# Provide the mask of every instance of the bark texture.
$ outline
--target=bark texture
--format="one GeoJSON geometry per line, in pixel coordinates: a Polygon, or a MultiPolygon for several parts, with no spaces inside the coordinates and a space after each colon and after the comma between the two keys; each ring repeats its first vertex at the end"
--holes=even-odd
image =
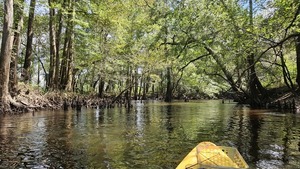
{"type": "Polygon", "coordinates": [[[22,75],[24,81],[27,82],[29,81],[31,76],[30,73],[30,69],[32,62],[32,54],[33,50],[32,46],[33,40],[33,26],[34,18],[35,8],[36,0],[31,0],[30,4],[29,15],[28,21],[27,38],[26,52],[25,57],[23,69],[24,68],[22,75]]]}
{"type": "Polygon", "coordinates": [[[4,19],[2,37],[2,41],[0,57],[0,97],[2,104],[0,104],[0,105],[4,107],[0,107],[0,111],[1,113],[1,109],[5,111],[11,106],[9,104],[10,96],[8,88],[9,80],[10,65],[12,49],[13,41],[13,29],[12,31],[13,23],[13,0],[5,0],[4,3],[4,19]]]}
{"type": "Polygon", "coordinates": [[[296,39],[296,55],[297,69],[297,76],[296,81],[298,85],[299,88],[300,86],[300,37],[299,35],[296,39]]]}

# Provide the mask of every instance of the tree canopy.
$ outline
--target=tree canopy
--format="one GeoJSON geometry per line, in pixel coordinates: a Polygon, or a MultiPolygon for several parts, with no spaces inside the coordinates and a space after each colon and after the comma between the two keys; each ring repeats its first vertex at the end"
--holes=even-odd
{"type": "MultiPolygon", "coordinates": [[[[156,98],[167,98],[166,101],[171,101],[173,97],[182,98],[187,97],[200,98],[204,96],[214,97],[217,93],[228,91],[238,93],[247,98],[255,105],[267,99],[269,89],[285,86],[296,93],[300,80],[300,2],[296,0],[191,0],[84,0],[80,1],[72,0],[35,0],[28,1],[14,0],[14,18],[20,15],[24,16],[24,26],[19,30],[21,40],[20,47],[17,51],[17,70],[18,74],[28,73],[25,78],[19,77],[18,81],[24,81],[30,83],[37,84],[46,90],[54,90],[71,91],[83,93],[98,93],[100,97],[117,95],[124,90],[126,97],[143,98],[151,97],[156,98]],[[23,3],[26,7],[17,9],[18,5],[23,3]],[[33,34],[26,34],[26,30],[31,30],[33,34]]],[[[0,10],[0,26],[4,25],[4,19],[5,11],[0,10]]],[[[18,25],[18,19],[14,20],[14,25],[18,25]]]]}

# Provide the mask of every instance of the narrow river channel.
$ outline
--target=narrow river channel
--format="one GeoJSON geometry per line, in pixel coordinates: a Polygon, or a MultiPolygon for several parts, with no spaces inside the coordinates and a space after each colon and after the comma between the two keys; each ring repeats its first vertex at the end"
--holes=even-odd
{"type": "Polygon", "coordinates": [[[39,169],[48,168],[57,168],[74,169],[78,168],[113,169],[174,169],[187,153],[198,143],[202,141],[211,141],[218,145],[233,146],[237,148],[251,168],[271,169],[300,168],[300,114],[283,113],[267,110],[251,110],[245,106],[238,106],[227,101],[224,105],[219,101],[199,101],[166,103],[155,101],[141,102],[134,102],[132,109],[128,111],[124,108],[102,109],[90,109],[82,108],[81,112],[70,110],[66,112],[62,111],[45,111],[12,116],[4,115],[0,116],[0,168],[35,168],[39,169]]]}

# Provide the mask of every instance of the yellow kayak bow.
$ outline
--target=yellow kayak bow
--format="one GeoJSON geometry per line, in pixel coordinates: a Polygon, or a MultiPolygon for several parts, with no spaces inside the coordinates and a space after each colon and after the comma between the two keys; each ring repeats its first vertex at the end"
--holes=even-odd
{"type": "Polygon", "coordinates": [[[201,142],[194,148],[192,150],[181,162],[177,167],[176,169],[186,169],[213,168],[217,169],[220,168],[224,169],[229,168],[234,168],[245,169],[249,168],[249,167],[240,154],[237,149],[232,147],[218,146],[213,143],[209,142],[201,142]]]}

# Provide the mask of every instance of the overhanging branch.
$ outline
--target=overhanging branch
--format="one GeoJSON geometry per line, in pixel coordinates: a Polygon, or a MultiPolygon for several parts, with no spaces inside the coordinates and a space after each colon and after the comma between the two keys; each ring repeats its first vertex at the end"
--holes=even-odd
{"type": "Polygon", "coordinates": [[[212,55],[209,53],[207,54],[205,54],[198,57],[188,62],[186,65],[179,69],[181,71],[185,69],[188,65],[198,60],[207,56],[212,55]]]}

